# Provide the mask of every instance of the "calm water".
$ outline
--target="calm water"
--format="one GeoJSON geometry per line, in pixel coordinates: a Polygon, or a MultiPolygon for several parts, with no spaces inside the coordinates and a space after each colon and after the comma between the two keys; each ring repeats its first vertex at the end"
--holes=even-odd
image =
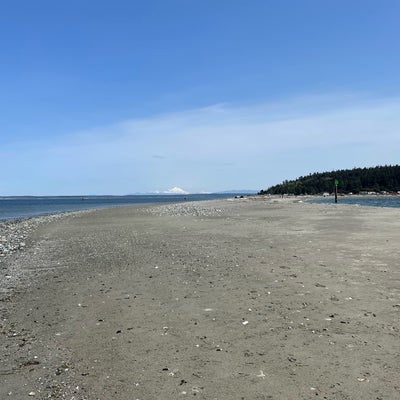
{"type": "Polygon", "coordinates": [[[191,195],[143,195],[121,196],[90,196],[86,197],[76,196],[54,197],[0,197],[0,220],[6,220],[58,213],[63,212],[99,208],[104,208],[127,205],[138,205],[171,202],[196,201],[226,198],[234,196],[234,194],[193,194],[191,195]]]}
{"type": "MultiPolygon", "coordinates": [[[[348,204],[364,206],[389,207],[400,208],[400,196],[366,196],[346,197],[342,197],[338,196],[338,204],[348,204]]],[[[319,203],[334,203],[334,198],[332,195],[331,197],[312,199],[308,200],[308,202],[319,203]]]]}

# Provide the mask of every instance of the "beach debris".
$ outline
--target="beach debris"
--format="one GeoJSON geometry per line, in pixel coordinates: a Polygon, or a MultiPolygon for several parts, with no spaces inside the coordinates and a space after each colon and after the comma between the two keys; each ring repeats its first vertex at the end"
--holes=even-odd
{"type": "Polygon", "coordinates": [[[369,382],[369,379],[362,377],[360,377],[356,379],[360,382],[369,382]]]}
{"type": "Polygon", "coordinates": [[[178,369],[175,369],[171,371],[168,375],[172,377],[176,375],[179,371],[178,369]]]}
{"type": "Polygon", "coordinates": [[[36,393],[33,391],[31,391],[31,393],[30,391],[28,395],[31,396],[36,396],[36,393]]]}
{"type": "Polygon", "coordinates": [[[20,365],[24,367],[31,366],[39,365],[40,363],[40,362],[37,358],[39,357],[35,356],[34,359],[30,359],[26,361],[25,361],[20,365]]]}
{"type": "Polygon", "coordinates": [[[260,374],[256,376],[263,379],[265,379],[266,375],[264,374],[262,370],[260,370],[260,374]]]}
{"type": "Polygon", "coordinates": [[[246,320],[241,323],[245,326],[250,322],[246,320]]]}

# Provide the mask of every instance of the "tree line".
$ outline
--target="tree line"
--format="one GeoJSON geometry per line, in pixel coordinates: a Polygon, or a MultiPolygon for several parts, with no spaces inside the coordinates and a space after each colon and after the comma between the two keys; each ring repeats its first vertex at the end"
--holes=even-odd
{"type": "Polygon", "coordinates": [[[295,180],[286,180],[279,184],[260,191],[259,194],[280,194],[309,195],[326,193],[332,193],[335,189],[335,180],[339,181],[338,188],[339,192],[347,194],[352,193],[357,194],[361,192],[395,192],[400,191],[400,165],[387,165],[368,168],[358,168],[319,173],[313,173],[306,176],[302,176],[295,180]]]}

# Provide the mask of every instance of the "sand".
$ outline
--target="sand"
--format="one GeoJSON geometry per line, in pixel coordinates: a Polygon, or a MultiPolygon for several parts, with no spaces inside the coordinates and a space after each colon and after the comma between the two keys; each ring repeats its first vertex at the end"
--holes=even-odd
{"type": "Polygon", "coordinates": [[[399,257],[400,227],[399,210],[329,204],[308,204],[289,199],[282,200],[258,198],[228,200],[149,207],[125,207],[79,213],[39,225],[25,241],[25,246],[14,254],[1,259],[0,270],[4,282],[1,293],[0,374],[0,399],[119,399],[123,400],[184,399],[400,399],[400,274],[399,257]]]}

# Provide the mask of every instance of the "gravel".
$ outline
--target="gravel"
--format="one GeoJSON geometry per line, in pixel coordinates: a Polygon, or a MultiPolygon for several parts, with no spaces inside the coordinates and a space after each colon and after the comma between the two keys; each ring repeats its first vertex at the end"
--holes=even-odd
{"type": "Polygon", "coordinates": [[[51,220],[60,218],[59,214],[49,216],[8,221],[0,223],[0,257],[4,257],[8,255],[12,254],[21,249],[24,249],[26,245],[26,241],[28,238],[30,233],[40,225],[51,220]]]}
{"type": "Polygon", "coordinates": [[[89,212],[93,210],[80,210],[82,211],[68,212],[48,215],[0,222],[0,262],[5,257],[25,248],[26,245],[31,233],[40,226],[47,223],[65,218],[66,216],[75,215],[85,212],[89,212]]]}
{"type": "Polygon", "coordinates": [[[208,202],[185,203],[169,204],[148,208],[146,211],[150,214],[162,216],[168,215],[173,216],[183,216],[204,217],[208,217],[219,216],[223,214],[223,209],[213,206],[214,202],[210,200],[209,204],[208,202]]]}
{"type": "MultiPolygon", "coordinates": [[[[81,210],[79,211],[62,213],[7,221],[0,222],[0,263],[4,258],[25,248],[32,232],[40,226],[44,224],[64,218],[71,215],[94,211],[92,210],[81,210]]],[[[196,203],[195,204],[187,203],[169,204],[147,208],[146,212],[150,214],[164,216],[164,215],[179,216],[184,216],[207,217],[218,216],[224,213],[222,209],[214,206],[212,201],[208,202],[196,203]]]]}

